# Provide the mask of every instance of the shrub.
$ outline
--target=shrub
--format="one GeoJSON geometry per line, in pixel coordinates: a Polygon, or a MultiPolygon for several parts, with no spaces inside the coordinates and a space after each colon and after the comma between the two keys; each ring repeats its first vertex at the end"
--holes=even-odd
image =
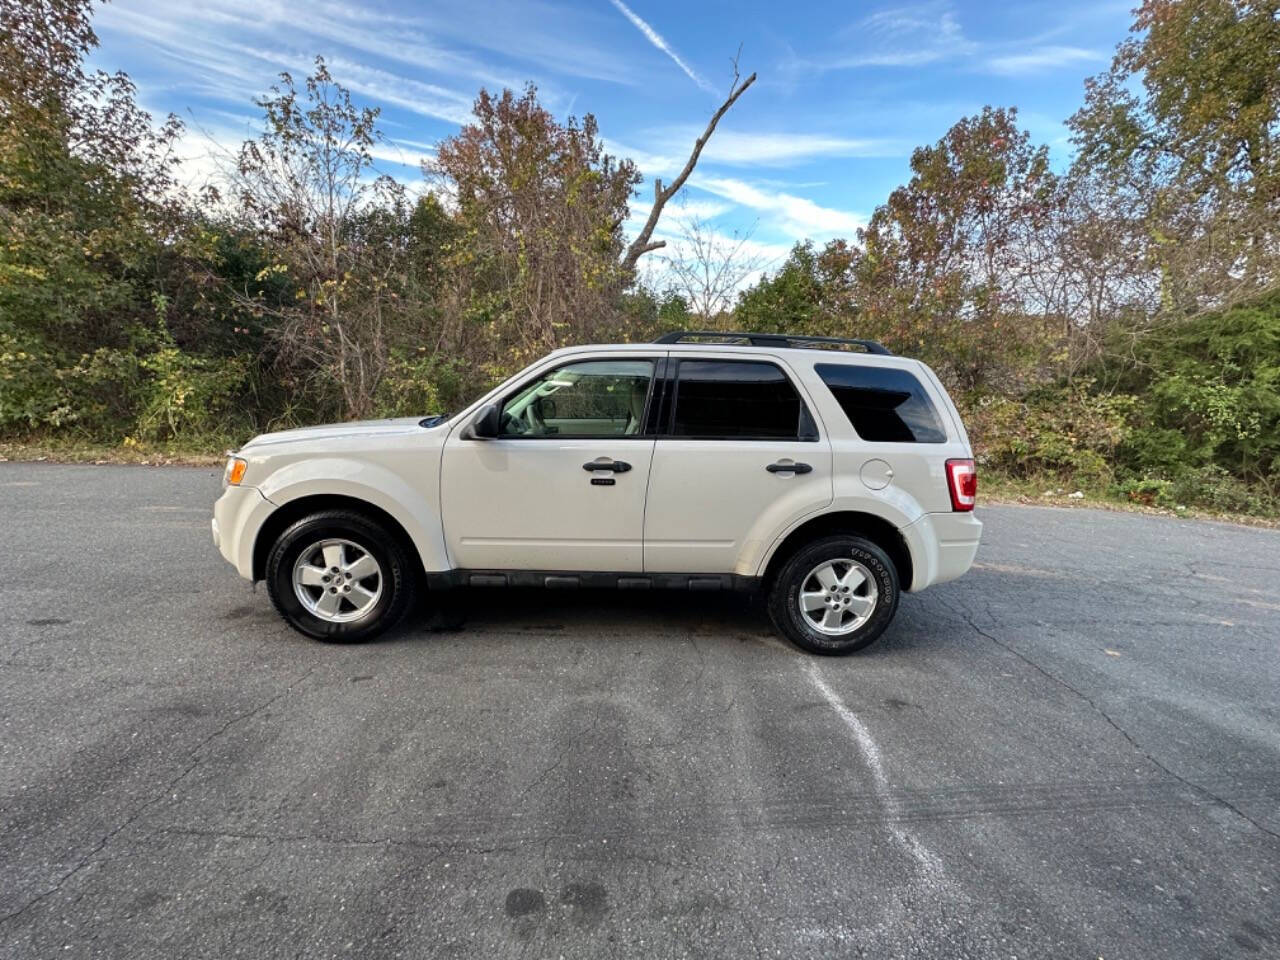
{"type": "Polygon", "coordinates": [[[1172,507],[1178,505],[1178,499],[1174,496],[1172,483],[1167,480],[1148,477],[1127,479],[1116,485],[1114,492],[1124,499],[1147,506],[1172,507]]]}
{"type": "Polygon", "coordinates": [[[973,444],[982,462],[1010,476],[1024,478],[1048,474],[1072,482],[1089,485],[1110,481],[1112,476],[1111,457],[1117,445],[1126,437],[1129,428],[1127,418],[1135,399],[1127,395],[1102,395],[1089,393],[1090,381],[1070,385],[1041,388],[1021,399],[991,395],[969,401],[967,420],[973,444]]]}
{"type": "Polygon", "coordinates": [[[248,357],[238,356],[216,358],[193,356],[167,344],[140,360],[140,367],[147,376],[139,392],[140,408],[137,415],[135,433],[139,439],[156,441],[228,436],[233,431],[233,422],[240,418],[240,405],[248,370],[248,357]]]}
{"type": "Polygon", "coordinates": [[[60,426],[75,419],[75,408],[57,373],[58,362],[45,345],[14,331],[0,329],[0,432],[24,432],[46,426],[60,426]]]}
{"type": "Polygon", "coordinates": [[[468,377],[468,366],[460,361],[427,354],[424,348],[419,354],[395,349],[388,358],[388,366],[375,395],[375,411],[378,416],[409,416],[448,412],[456,409],[481,386],[474,375],[468,377]]]}

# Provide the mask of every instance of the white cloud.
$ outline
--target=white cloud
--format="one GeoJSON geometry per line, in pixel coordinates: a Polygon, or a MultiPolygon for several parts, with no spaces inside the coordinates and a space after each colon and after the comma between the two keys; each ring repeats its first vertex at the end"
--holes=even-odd
{"type": "MultiPolygon", "coordinates": [[[[210,185],[224,191],[229,185],[228,171],[234,170],[239,151],[244,141],[255,135],[256,131],[248,124],[192,124],[188,117],[186,126],[173,147],[173,154],[180,162],[174,174],[180,185],[196,192],[210,185]]],[[[150,110],[154,126],[159,126],[165,116],[161,111],[150,110]]]]}
{"type": "MultiPolygon", "coordinates": [[[[736,260],[753,267],[744,277],[737,289],[742,290],[757,282],[763,274],[775,268],[789,255],[796,239],[803,237],[779,228],[779,218],[770,215],[773,206],[766,202],[755,204],[698,198],[684,191],[666,207],[651,239],[665,242],[666,246],[643,258],[640,263],[646,283],[657,289],[664,289],[676,280],[667,261],[688,245],[686,232],[694,221],[698,221],[698,231],[703,240],[720,250],[737,249],[736,260]],[[744,208],[752,213],[763,214],[740,230],[716,218],[743,212],[744,208]]],[[[625,228],[630,236],[638,234],[650,213],[651,204],[632,206],[625,228]]]]}
{"type": "Polygon", "coordinates": [[[602,137],[601,141],[606,152],[620,159],[631,159],[643,175],[650,178],[657,176],[667,177],[675,174],[683,165],[688,156],[678,156],[674,153],[656,153],[632,147],[607,137],[602,137]]]}
{"type": "MultiPolygon", "coordinates": [[[[107,27],[145,41],[184,66],[184,78],[209,96],[246,101],[261,95],[281,70],[304,76],[313,69],[312,57],[273,46],[220,37],[215,32],[193,32],[188,25],[108,5],[99,12],[107,27]]],[[[473,99],[470,94],[370,66],[342,54],[327,57],[329,69],[339,83],[379,104],[391,104],[424,116],[459,124],[469,122],[473,99]]]]}
{"type": "MultiPolygon", "coordinates": [[[[233,180],[229,173],[234,170],[242,143],[261,134],[260,126],[255,122],[246,120],[243,124],[200,124],[188,126],[174,146],[174,154],[180,161],[176,176],[182,185],[194,191],[213,185],[224,192],[224,203],[233,180]]],[[[374,144],[369,153],[375,160],[416,169],[423,160],[433,159],[434,153],[401,150],[396,140],[374,144]]],[[[412,199],[422,195],[432,188],[417,169],[410,175],[401,170],[386,171],[376,165],[364,175],[363,182],[369,184],[381,173],[390,172],[412,199]]],[[[164,115],[152,110],[153,122],[164,115]]]]}
{"type": "MultiPolygon", "coordinates": [[[[664,208],[661,223],[665,225],[685,226],[695,221],[708,222],[734,209],[733,205],[719,201],[691,199],[682,191],[680,196],[664,208]]],[[[652,208],[651,204],[631,205],[627,225],[637,232],[643,226],[652,208]]]]}
{"type": "MultiPolygon", "coordinates": [[[[423,27],[439,37],[447,37],[461,46],[485,49],[517,61],[533,64],[556,73],[628,86],[639,86],[640,79],[630,65],[614,51],[601,47],[597,40],[616,20],[611,12],[564,6],[543,0],[444,0],[415,5],[423,27]]],[[[547,92],[543,77],[539,81],[540,91],[547,92]]]]}
{"type": "Polygon", "coordinates": [[[738,179],[715,177],[697,177],[692,185],[742,206],[771,215],[767,223],[780,232],[796,239],[818,239],[838,236],[851,238],[858,229],[866,225],[866,218],[860,214],[821,206],[808,199],[784,192],[767,190],[738,179]]]}
{"type": "MultiPolygon", "coordinates": [[[[324,0],[220,0],[215,4],[187,5],[164,0],[130,0],[125,4],[107,4],[95,13],[95,23],[105,43],[95,60],[121,48],[130,52],[130,71],[143,79],[149,71],[139,69],[137,60],[150,61],[170,83],[172,90],[211,101],[247,103],[264,92],[282,68],[297,74],[309,71],[315,52],[323,53],[331,65],[339,62],[360,67],[361,83],[335,72],[340,83],[381,102],[452,123],[464,122],[479,87],[520,89],[535,76],[528,63],[564,74],[625,84],[636,82],[615,57],[593,49],[586,28],[564,10],[529,0],[495,0],[483,11],[460,0],[440,0],[402,17],[324,0]]],[[[551,109],[560,111],[569,97],[551,80],[538,76],[541,100],[551,109]]],[[[613,13],[597,15],[595,28],[605,20],[615,23],[613,13]]]]}
{"type": "MultiPolygon", "coordinates": [[[[331,72],[338,82],[373,99],[375,103],[393,104],[409,111],[461,125],[471,122],[473,99],[470,95],[361,64],[343,57],[333,57],[327,61],[331,72]]],[[[309,69],[309,64],[299,60],[294,68],[298,70],[309,69]]]]}
{"type": "MultiPolygon", "coordinates": [[[[884,140],[852,138],[821,134],[784,132],[743,132],[731,130],[718,130],[704,149],[702,157],[709,162],[743,166],[755,165],[784,166],[820,157],[873,157],[894,156],[903,152],[900,146],[884,140]]],[[[685,142],[691,147],[697,134],[690,127],[685,142]]]]}
{"type": "Polygon", "coordinates": [[[402,148],[402,141],[389,140],[375,144],[370,151],[371,156],[377,160],[409,167],[418,168],[424,163],[435,162],[435,151],[406,150],[402,148]]]}
{"type": "Polygon", "coordinates": [[[949,4],[934,2],[910,5],[869,15],[842,32],[843,38],[852,42],[854,48],[818,60],[815,65],[822,69],[839,69],[863,67],[910,67],[970,54],[977,48],[966,36],[949,4]]]}
{"type": "Polygon", "coordinates": [[[810,70],[818,72],[858,68],[900,68],[919,67],[934,63],[964,61],[963,66],[997,75],[1016,76],[1082,63],[1103,61],[1105,57],[1096,51],[1075,46],[1045,44],[1047,40],[1066,31],[1068,24],[1017,40],[979,42],[967,36],[950,0],[930,0],[874,13],[857,21],[838,33],[839,48],[807,58],[792,57],[784,69],[794,74],[810,70]]]}
{"type": "Polygon", "coordinates": [[[985,61],[984,66],[987,71],[998,74],[1011,76],[1032,73],[1080,63],[1095,63],[1105,60],[1105,56],[1097,51],[1071,46],[1044,46],[1018,53],[993,56],[985,61]]]}
{"type": "Polygon", "coordinates": [[[635,13],[621,0],[610,0],[614,7],[618,9],[649,41],[652,45],[664,53],[692,80],[705,91],[712,93],[718,92],[685,62],[657,31],[635,13]]]}
{"type": "MultiPolygon", "coordinates": [[[[908,153],[907,145],[887,139],[850,138],[818,133],[772,132],[752,132],[718,129],[702,152],[700,162],[735,167],[768,167],[783,168],[816,159],[834,157],[896,157],[908,153]]],[[[682,168],[701,130],[682,126],[647,132],[642,138],[657,149],[643,150],[608,138],[604,140],[606,150],[615,156],[631,159],[646,177],[672,177],[682,168]]]]}
{"type": "MultiPolygon", "coordinates": [[[[792,244],[762,241],[755,233],[744,238],[741,234],[704,227],[700,230],[704,240],[717,250],[737,250],[736,258],[739,262],[752,264],[754,268],[743,277],[737,288],[739,292],[755,284],[762,276],[782,263],[791,252],[792,244]]],[[[653,288],[664,289],[676,280],[667,262],[670,257],[677,255],[682,246],[688,247],[687,239],[678,231],[660,227],[653,235],[652,240],[665,241],[666,246],[642,258],[640,262],[647,283],[653,288]]]]}
{"type": "MultiPolygon", "coordinates": [[[[538,64],[563,74],[627,84],[634,82],[614,59],[591,47],[587,34],[573,28],[545,31],[546,23],[577,24],[565,11],[529,0],[492,0],[483,6],[466,0],[439,0],[409,16],[382,13],[366,6],[321,0],[218,0],[217,4],[181,4],[166,0],[132,0],[126,5],[106,5],[95,13],[95,24],[143,37],[180,32],[192,47],[205,40],[254,38],[307,51],[345,49],[360,59],[394,60],[422,71],[471,81],[476,86],[520,88],[529,78],[525,71],[500,69],[462,48],[491,50],[516,60],[538,64]],[[456,47],[444,44],[444,36],[457,41],[456,47]]],[[[551,100],[560,97],[554,87],[546,87],[551,100]]]]}

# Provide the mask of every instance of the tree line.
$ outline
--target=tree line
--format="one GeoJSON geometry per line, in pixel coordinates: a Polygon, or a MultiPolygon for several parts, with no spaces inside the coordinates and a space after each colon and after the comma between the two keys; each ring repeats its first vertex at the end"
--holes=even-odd
{"type": "Polygon", "coordinates": [[[1011,477],[1108,489],[1149,502],[1267,513],[1280,511],[1280,0],[1144,0],[1108,71],[1086,82],[1080,109],[1068,120],[1075,149],[1069,166],[1057,170],[1009,108],[983,108],[911,155],[910,176],[851,238],[796,245],[786,261],[740,290],[742,246],[696,226],[677,251],[652,239],[665,205],[680,194],[716,124],[755,79],[737,76],[678,177],[656,188],[644,229],[634,238],[624,230],[642,178],[633,162],[606,154],[595,118],[557,120],[532,88],[478,93],[471,122],[437,145],[421,196],[376,169],[379,111],[355,103],[321,58],[305,79],[286,75],[257,102],[263,124],[207,187],[194,188],[173,151],[184,130],[174,116],[159,124],[139,108],[130,78],[86,68],[95,45],[91,0],[0,0],[0,438],[219,448],[262,430],[325,420],[451,410],[551,348],[577,342],[643,340],[680,326],[870,337],[931,364],[961,405],[984,467],[1011,477]]]}

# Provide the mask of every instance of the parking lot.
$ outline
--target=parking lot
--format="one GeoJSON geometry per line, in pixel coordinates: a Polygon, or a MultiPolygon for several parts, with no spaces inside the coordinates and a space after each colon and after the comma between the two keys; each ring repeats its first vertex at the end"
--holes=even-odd
{"type": "Polygon", "coordinates": [[[207,528],[219,470],[0,464],[0,957],[1106,957],[1251,957],[1280,955],[1280,532],[1106,511],[990,506],[977,568],[965,578],[904,599],[897,621],[876,647],[850,659],[814,659],[775,639],[760,607],[737,596],[468,592],[369,646],[323,646],[292,633],[215,552],[207,528]]]}

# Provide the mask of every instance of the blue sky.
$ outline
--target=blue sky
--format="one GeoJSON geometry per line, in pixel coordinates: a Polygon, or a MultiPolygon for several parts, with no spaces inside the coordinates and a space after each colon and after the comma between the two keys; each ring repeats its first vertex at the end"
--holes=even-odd
{"type": "MultiPolygon", "coordinates": [[[[193,128],[182,148],[194,178],[205,176],[211,157],[243,140],[256,120],[252,98],[265,92],[281,69],[304,75],[315,54],[324,54],[334,75],[363,102],[380,105],[387,142],[377,153],[381,168],[422,189],[418,161],[466,120],[476,91],[535,82],[544,103],[560,117],[594,112],[610,151],[633,158],[647,176],[670,178],[730,85],[731,58],[741,44],[741,68],[760,77],[722,122],[687,190],[687,198],[659,232],[673,233],[682,217],[700,216],[718,233],[752,230],[750,249],[766,263],[776,263],[796,240],[849,236],[907,175],[911,149],[938,139],[955,120],[988,104],[1019,107],[1022,123],[1064,163],[1070,150],[1063,122],[1080,104],[1083,79],[1104,69],[1129,26],[1131,2],[979,2],[975,0],[927,0],[919,3],[789,2],[698,3],[687,0],[433,0],[427,3],[290,0],[118,0],[98,10],[95,23],[102,42],[94,65],[127,71],[138,84],[141,102],[155,113],[176,112],[193,128]]],[[[647,180],[633,206],[633,224],[646,213],[653,188],[647,180]]]]}

